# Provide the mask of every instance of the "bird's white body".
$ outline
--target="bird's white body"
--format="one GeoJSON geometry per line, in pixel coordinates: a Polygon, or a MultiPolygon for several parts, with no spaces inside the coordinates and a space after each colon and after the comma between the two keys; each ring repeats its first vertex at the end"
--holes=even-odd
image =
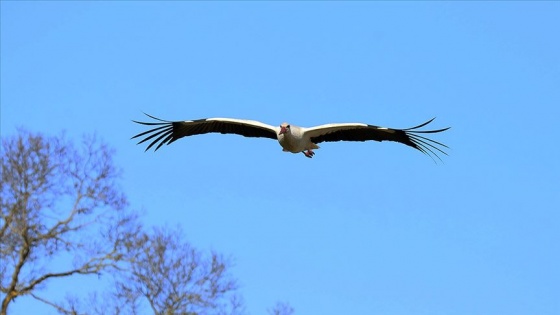
{"type": "Polygon", "coordinates": [[[282,147],[284,152],[299,153],[308,150],[318,149],[320,147],[313,143],[309,137],[305,133],[305,128],[293,126],[288,131],[284,133],[278,134],[277,138],[279,143],[282,147]]]}

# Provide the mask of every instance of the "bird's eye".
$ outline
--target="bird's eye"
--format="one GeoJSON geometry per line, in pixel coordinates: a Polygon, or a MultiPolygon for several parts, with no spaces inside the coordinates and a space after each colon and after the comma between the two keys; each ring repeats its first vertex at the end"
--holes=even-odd
{"type": "Polygon", "coordinates": [[[290,125],[287,125],[286,128],[290,128],[290,125]]]}

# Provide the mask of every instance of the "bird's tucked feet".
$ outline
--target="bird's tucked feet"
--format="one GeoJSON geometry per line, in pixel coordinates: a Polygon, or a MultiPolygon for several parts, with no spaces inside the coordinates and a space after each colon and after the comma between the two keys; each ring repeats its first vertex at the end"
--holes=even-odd
{"type": "Polygon", "coordinates": [[[308,151],[302,151],[302,152],[306,157],[311,158],[316,154],[311,150],[306,150],[308,151]]]}

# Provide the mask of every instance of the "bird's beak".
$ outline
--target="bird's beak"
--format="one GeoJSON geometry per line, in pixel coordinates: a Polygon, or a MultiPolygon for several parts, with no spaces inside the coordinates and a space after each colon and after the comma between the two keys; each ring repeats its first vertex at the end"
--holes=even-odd
{"type": "Polygon", "coordinates": [[[285,127],[281,127],[281,129],[279,133],[279,135],[285,134],[287,130],[287,128],[285,127]]]}

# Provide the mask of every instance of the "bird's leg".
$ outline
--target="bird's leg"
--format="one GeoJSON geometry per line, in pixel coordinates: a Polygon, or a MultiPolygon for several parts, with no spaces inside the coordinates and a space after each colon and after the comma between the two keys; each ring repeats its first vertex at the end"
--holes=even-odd
{"type": "Polygon", "coordinates": [[[311,150],[309,149],[306,151],[302,151],[302,152],[306,157],[311,158],[316,154],[311,150]]]}

